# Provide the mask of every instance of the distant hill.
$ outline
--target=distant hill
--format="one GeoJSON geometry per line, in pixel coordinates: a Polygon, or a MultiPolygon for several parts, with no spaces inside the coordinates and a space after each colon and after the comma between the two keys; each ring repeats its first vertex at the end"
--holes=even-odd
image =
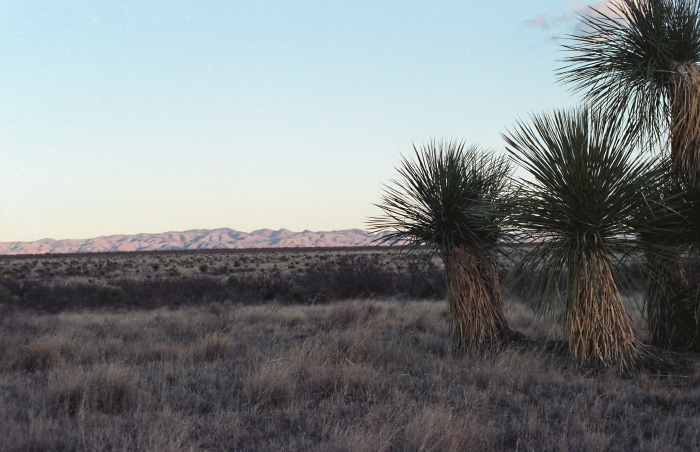
{"type": "Polygon", "coordinates": [[[29,242],[0,242],[0,255],[17,254],[116,252],[174,250],[266,248],[326,247],[366,246],[373,245],[373,241],[382,236],[382,234],[371,234],[358,229],[354,229],[324,232],[314,232],[307,230],[300,232],[295,232],[285,229],[276,230],[262,229],[246,233],[227,228],[210,230],[202,229],[180,232],[168,232],[156,234],[115,235],[86,239],[72,239],[62,240],[46,239],[29,242]]]}

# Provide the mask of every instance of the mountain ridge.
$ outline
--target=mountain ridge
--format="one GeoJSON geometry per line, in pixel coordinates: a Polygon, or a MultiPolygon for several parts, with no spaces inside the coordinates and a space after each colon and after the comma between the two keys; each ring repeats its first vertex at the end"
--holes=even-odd
{"type": "Polygon", "coordinates": [[[247,233],[228,228],[196,229],[184,231],[170,231],[161,233],[117,234],[84,239],[67,239],[57,240],[49,238],[33,241],[0,242],[0,255],[31,254],[61,254],[111,252],[187,250],[268,248],[335,247],[370,246],[386,233],[370,233],[357,229],[353,229],[315,232],[307,230],[295,232],[283,228],[278,230],[260,229],[247,233]]]}

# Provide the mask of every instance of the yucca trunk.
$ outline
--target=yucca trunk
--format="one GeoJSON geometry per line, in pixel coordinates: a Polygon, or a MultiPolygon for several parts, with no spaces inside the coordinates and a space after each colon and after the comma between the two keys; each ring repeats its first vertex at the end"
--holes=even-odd
{"type": "Polygon", "coordinates": [[[616,366],[624,373],[636,367],[643,352],[643,346],[635,337],[612,275],[610,264],[603,251],[597,250],[584,254],[575,265],[571,265],[569,271],[579,273],[571,275],[570,281],[576,281],[577,286],[574,290],[573,309],[568,310],[566,324],[569,335],[569,345],[571,353],[577,363],[584,371],[597,372],[606,368],[616,366]]]}
{"type": "Polygon", "coordinates": [[[447,288],[447,295],[454,349],[458,352],[470,349],[480,349],[500,343],[512,335],[504,316],[499,279],[495,262],[484,258],[479,258],[463,245],[443,253],[443,260],[446,272],[447,288]]]}
{"type": "Polygon", "coordinates": [[[673,327],[674,327],[673,334],[677,339],[674,350],[679,351],[696,353],[700,352],[700,320],[700,286],[697,284],[688,284],[683,291],[679,292],[672,301],[673,305],[679,313],[676,317],[673,327]]]}
{"type": "Polygon", "coordinates": [[[649,333],[649,344],[668,350],[679,351],[687,347],[689,337],[686,337],[692,332],[692,328],[683,328],[683,325],[694,322],[694,315],[687,303],[683,303],[680,295],[689,284],[680,254],[676,252],[674,256],[647,255],[647,264],[653,275],[650,277],[645,308],[649,333]]]}
{"type": "MultiPolygon", "coordinates": [[[[647,263],[656,275],[651,278],[647,295],[646,310],[650,343],[661,348],[677,351],[686,350],[697,342],[700,326],[696,313],[700,307],[695,299],[680,295],[688,290],[688,282],[680,250],[676,249],[673,256],[663,257],[647,257],[647,263]]],[[[671,159],[676,177],[685,180],[691,190],[700,190],[700,67],[694,64],[679,64],[671,71],[676,75],[672,77],[668,92],[671,109],[671,159]]]]}
{"type": "Polygon", "coordinates": [[[687,180],[691,188],[695,189],[700,188],[700,67],[694,64],[678,64],[673,70],[674,75],[671,81],[668,93],[670,98],[671,114],[671,160],[676,173],[687,180]]]}

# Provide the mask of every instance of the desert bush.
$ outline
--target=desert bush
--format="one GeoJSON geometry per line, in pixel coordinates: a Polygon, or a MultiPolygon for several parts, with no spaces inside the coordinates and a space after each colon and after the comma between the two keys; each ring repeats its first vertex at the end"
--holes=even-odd
{"type": "Polygon", "coordinates": [[[291,288],[290,289],[287,296],[290,301],[295,302],[299,302],[303,300],[304,296],[304,288],[300,286],[296,285],[291,288]]]}
{"type": "Polygon", "coordinates": [[[124,289],[118,286],[107,285],[97,288],[97,296],[100,302],[103,303],[109,304],[122,302],[126,296],[124,289]]]}
{"type": "Polygon", "coordinates": [[[9,289],[1,285],[0,286],[0,304],[5,304],[14,305],[19,302],[19,297],[11,293],[9,289]]]}

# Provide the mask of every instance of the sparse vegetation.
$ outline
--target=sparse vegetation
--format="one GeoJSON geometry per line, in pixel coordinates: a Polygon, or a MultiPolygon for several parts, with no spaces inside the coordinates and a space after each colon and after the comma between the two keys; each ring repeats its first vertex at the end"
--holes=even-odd
{"type": "MultiPolygon", "coordinates": [[[[435,450],[690,450],[700,448],[700,372],[681,378],[638,377],[632,381],[608,373],[593,379],[580,376],[562,349],[554,353],[546,341],[528,350],[509,349],[498,355],[480,354],[453,357],[445,303],[432,301],[351,300],[318,306],[266,304],[257,306],[217,302],[187,307],[112,312],[85,310],[52,314],[22,311],[0,318],[0,442],[2,450],[356,450],[435,450]]],[[[549,335],[528,306],[511,299],[504,306],[510,324],[534,338],[549,335]]]]}
{"type": "MultiPolygon", "coordinates": [[[[324,303],[351,298],[394,297],[415,299],[426,298],[440,299],[445,293],[443,269],[431,260],[431,254],[425,249],[414,255],[403,254],[399,259],[403,262],[401,270],[384,264],[395,258],[382,249],[362,252],[324,253],[319,255],[327,259],[318,259],[306,267],[291,269],[274,266],[283,259],[291,260],[282,253],[265,253],[267,271],[255,272],[240,267],[232,272],[214,271],[214,265],[208,265],[206,274],[187,268],[188,254],[175,254],[167,273],[153,267],[152,260],[163,258],[161,253],[151,254],[141,267],[142,272],[115,273],[89,278],[62,273],[55,277],[43,275],[5,277],[0,283],[5,297],[13,297],[22,301],[15,304],[18,308],[56,312],[89,308],[134,308],[149,309],[165,306],[200,304],[213,301],[243,303],[268,302],[295,303],[324,303]]],[[[214,257],[219,257],[221,262],[238,259],[241,253],[198,253],[198,258],[214,263],[214,257]]],[[[90,268],[99,267],[101,261],[88,255],[84,259],[91,262],[90,268]]],[[[9,262],[22,258],[5,257],[9,262]]],[[[50,262],[55,258],[48,256],[43,258],[50,262]]]]}

